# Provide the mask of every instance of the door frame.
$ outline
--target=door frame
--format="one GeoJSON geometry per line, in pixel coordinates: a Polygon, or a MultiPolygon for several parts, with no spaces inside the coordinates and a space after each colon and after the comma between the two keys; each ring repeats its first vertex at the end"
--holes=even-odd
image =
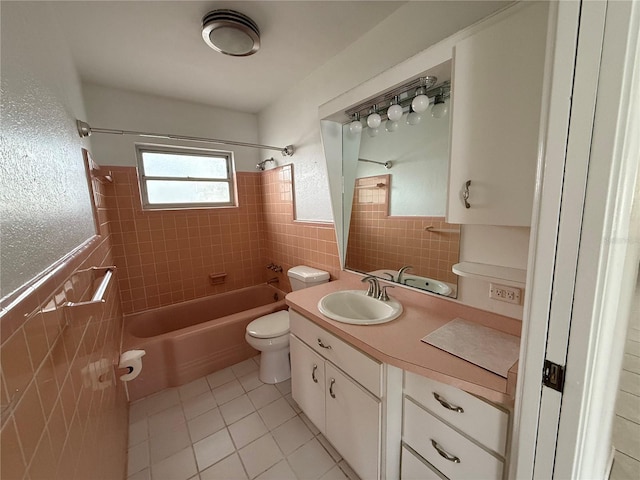
{"type": "Polygon", "coordinates": [[[615,395],[622,356],[623,333],[638,266],[638,234],[632,210],[637,183],[639,150],[637,136],[640,112],[638,97],[638,43],[639,5],[635,2],[560,2],[552,6],[549,23],[548,57],[536,194],[533,217],[527,282],[531,289],[526,299],[515,415],[510,478],[606,478],[608,470],[615,395]],[[565,388],[563,394],[541,385],[542,369],[545,358],[566,366],[565,388]]]}

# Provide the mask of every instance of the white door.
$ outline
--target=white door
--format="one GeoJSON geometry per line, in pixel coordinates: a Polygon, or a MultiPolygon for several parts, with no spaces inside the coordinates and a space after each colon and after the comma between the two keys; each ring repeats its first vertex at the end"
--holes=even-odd
{"type": "Polygon", "coordinates": [[[327,394],[326,401],[326,436],[362,480],[374,480],[380,478],[381,424],[381,408],[380,401],[337,369],[331,363],[326,363],[326,374],[325,378],[327,394]]]}
{"type": "Polygon", "coordinates": [[[296,337],[290,334],[291,376],[292,397],[311,421],[320,431],[325,432],[325,360],[296,337]]]}
{"type": "Polygon", "coordinates": [[[539,174],[540,185],[535,202],[528,277],[530,289],[526,304],[514,430],[511,478],[606,478],[609,455],[615,395],[622,356],[626,315],[638,265],[638,224],[633,224],[632,209],[638,173],[639,90],[638,51],[639,4],[635,2],[561,2],[552,8],[547,70],[549,80],[545,89],[547,103],[543,105],[542,144],[539,174]],[[562,393],[540,383],[545,359],[566,368],[562,393]]]}

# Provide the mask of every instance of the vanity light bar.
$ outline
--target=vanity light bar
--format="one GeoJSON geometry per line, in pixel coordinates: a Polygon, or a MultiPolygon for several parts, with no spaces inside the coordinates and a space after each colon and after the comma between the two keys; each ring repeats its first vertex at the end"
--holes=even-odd
{"type": "Polygon", "coordinates": [[[387,118],[386,111],[393,101],[396,96],[399,98],[399,103],[403,108],[410,105],[415,95],[415,91],[421,87],[425,89],[425,94],[429,97],[441,95],[443,99],[450,97],[451,93],[451,86],[450,81],[446,81],[434,87],[437,80],[435,76],[419,78],[388,91],[378,96],[345,111],[345,114],[351,119],[356,112],[365,119],[373,105],[376,105],[378,112],[383,120],[387,118]],[[425,80],[421,80],[426,78],[426,85],[422,85],[425,80]]]}

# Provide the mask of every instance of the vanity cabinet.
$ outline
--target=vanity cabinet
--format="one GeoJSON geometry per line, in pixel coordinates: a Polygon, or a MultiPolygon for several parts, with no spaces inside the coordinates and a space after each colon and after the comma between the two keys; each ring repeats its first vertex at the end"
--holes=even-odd
{"type": "Polygon", "coordinates": [[[401,480],[414,480],[420,478],[437,478],[441,475],[451,480],[470,479],[502,480],[505,470],[509,416],[508,412],[477,397],[455,388],[405,371],[402,465],[401,480]]]}
{"type": "Polygon", "coordinates": [[[358,475],[364,479],[380,479],[381,460],[382,404],[380,399],[381,391],[382,364],[369,357],[290,309],[290,345],[292,372],[292,396],[303,411],[340,453],[358,475]]]}
{"type": "Polygon", "coordinates": [[[545,55],[548,6],[543,1],[518,8],[513,14],[462,40],[454,46],[453,56],[449,187],[446,218],[449,223],[518,226],[530,226],[531,214],[535,183],[545,55]],[[468,209],[463,196],[468,181],[468,209]]]}

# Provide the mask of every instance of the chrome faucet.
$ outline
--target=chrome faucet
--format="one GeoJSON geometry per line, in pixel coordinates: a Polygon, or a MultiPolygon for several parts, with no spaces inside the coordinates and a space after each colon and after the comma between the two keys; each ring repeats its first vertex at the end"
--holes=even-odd
{"type": "Polygon", "coordinates": [[[397,282],[402,284],[403,282],[403,276],[405,272],[414,268],[411,266],[403,266],[398,272],[397,282]]]}
{"type": "Polygon", "coordinates": [[[378,299],[380,292],[380,288],[378,278],[374,276],[366,276],[360,281],[365,282],[369,282],[369,286],[366,295],[378,299]]]}

